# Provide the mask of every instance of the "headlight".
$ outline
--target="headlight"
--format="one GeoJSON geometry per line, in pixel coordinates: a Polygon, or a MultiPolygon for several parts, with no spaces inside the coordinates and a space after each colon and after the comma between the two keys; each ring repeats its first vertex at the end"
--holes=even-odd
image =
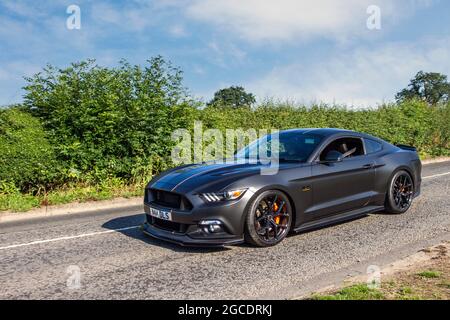
{"type": "Polygon", "coordinates": [[[207,193],[201,194],[201,196],[205,201],[210,203],[223,201],[234,200],[239,199],[245,193],[247,189],[240,189],[238,190],[232,190],[219,193],[207,193]]]}

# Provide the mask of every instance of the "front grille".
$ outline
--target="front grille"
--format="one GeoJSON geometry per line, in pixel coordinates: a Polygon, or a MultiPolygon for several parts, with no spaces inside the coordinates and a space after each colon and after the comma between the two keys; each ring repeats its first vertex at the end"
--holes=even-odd
{"type": "Polygon", "coordinates": [[[150,217],[151,219],[151,224],[161,229],[168,231],[173,231],[179,233],[186,233],[188,226],[188,225],[160,219],[154,217],[150,217]]]}
{"type": "Polygon", "coordinates": [[[167,208],[175,209],[180,210],[184,210],[188,211],[192,209],[192,205],[187,198],[181,195],[174,193],[160,190],[156,189],[150,189],[150,192],[148,201],[157,205],[167,208]]]}
{"type": "Polygon", "coordinates": [[[174,208],[179,208],[181,203],[181,196],[169,192],[161,191],[156,191],[155,194],[155,203],[159,204],[165,207],[174,208]]]}

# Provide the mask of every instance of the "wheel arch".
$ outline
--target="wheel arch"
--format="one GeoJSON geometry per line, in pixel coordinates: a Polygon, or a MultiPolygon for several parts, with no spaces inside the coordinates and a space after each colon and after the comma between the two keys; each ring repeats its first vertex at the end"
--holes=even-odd
{"type": "Polygon", "coordinates": [[[399,166],[395,169],[392,172],[387,182],[386,191],[386,195],[389,190],[390,184],[392,179],[397,172],[402,171],[406,171],[410,176],[413,183],[413,190],[415,190],[416,183],[415,178],[413,171],[412,169],[405,165],[400,165],[402,166],[399,166]]]}

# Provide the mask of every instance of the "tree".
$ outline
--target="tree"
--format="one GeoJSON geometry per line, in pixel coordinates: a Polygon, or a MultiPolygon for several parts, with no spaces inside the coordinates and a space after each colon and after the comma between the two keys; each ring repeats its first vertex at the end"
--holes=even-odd
{"type": "Polygon", "coordinates": [[[412,99],[419,99],[425,101],[430,105],[434,105],[440,103],[445,103],[449,101],[450,93],[450,84],[447,80],[447,76],[439,73],[427,73],[420,71],[410,82],[407,88],[404,89],[396,95],[396,100],[399,102],[412,99]]]}
{"type": "Polygon", "coordinates": [[[245,107],[249,107],[256,102],[255,96],[251,93],[247,93],[243,87],[239,86],[230,86],[232,87],[222,89],[218,91],[214,94],[214,98],[206,105],[211,106],[229,106],[233,108],[245,107]]]}

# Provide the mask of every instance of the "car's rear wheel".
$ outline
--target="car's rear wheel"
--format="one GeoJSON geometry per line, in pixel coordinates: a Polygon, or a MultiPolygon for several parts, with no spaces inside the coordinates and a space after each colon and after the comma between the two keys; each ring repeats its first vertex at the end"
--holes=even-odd
{"type": "Polygon", "coordinates": [[[409,173],[403,170],[399,170],[401,171],[396,172],[391,179],[386,197],[385,209],[388,213],[399,214],[406,212],[410,207],[412,203],[414,192],[414,186],[413,181],[409,173]]]}
{"type": "Polygon", "coordinates": [[[281,242],[288,234],[291,226],[293,214],[292,211],[292,207],[287,196],[283,192],[276,190],[270,190],[262,193],[253,200],[246,215],[245,232],[245,236],[246,242],[257,246],[264,247],[272,246],[281,242]]]}

